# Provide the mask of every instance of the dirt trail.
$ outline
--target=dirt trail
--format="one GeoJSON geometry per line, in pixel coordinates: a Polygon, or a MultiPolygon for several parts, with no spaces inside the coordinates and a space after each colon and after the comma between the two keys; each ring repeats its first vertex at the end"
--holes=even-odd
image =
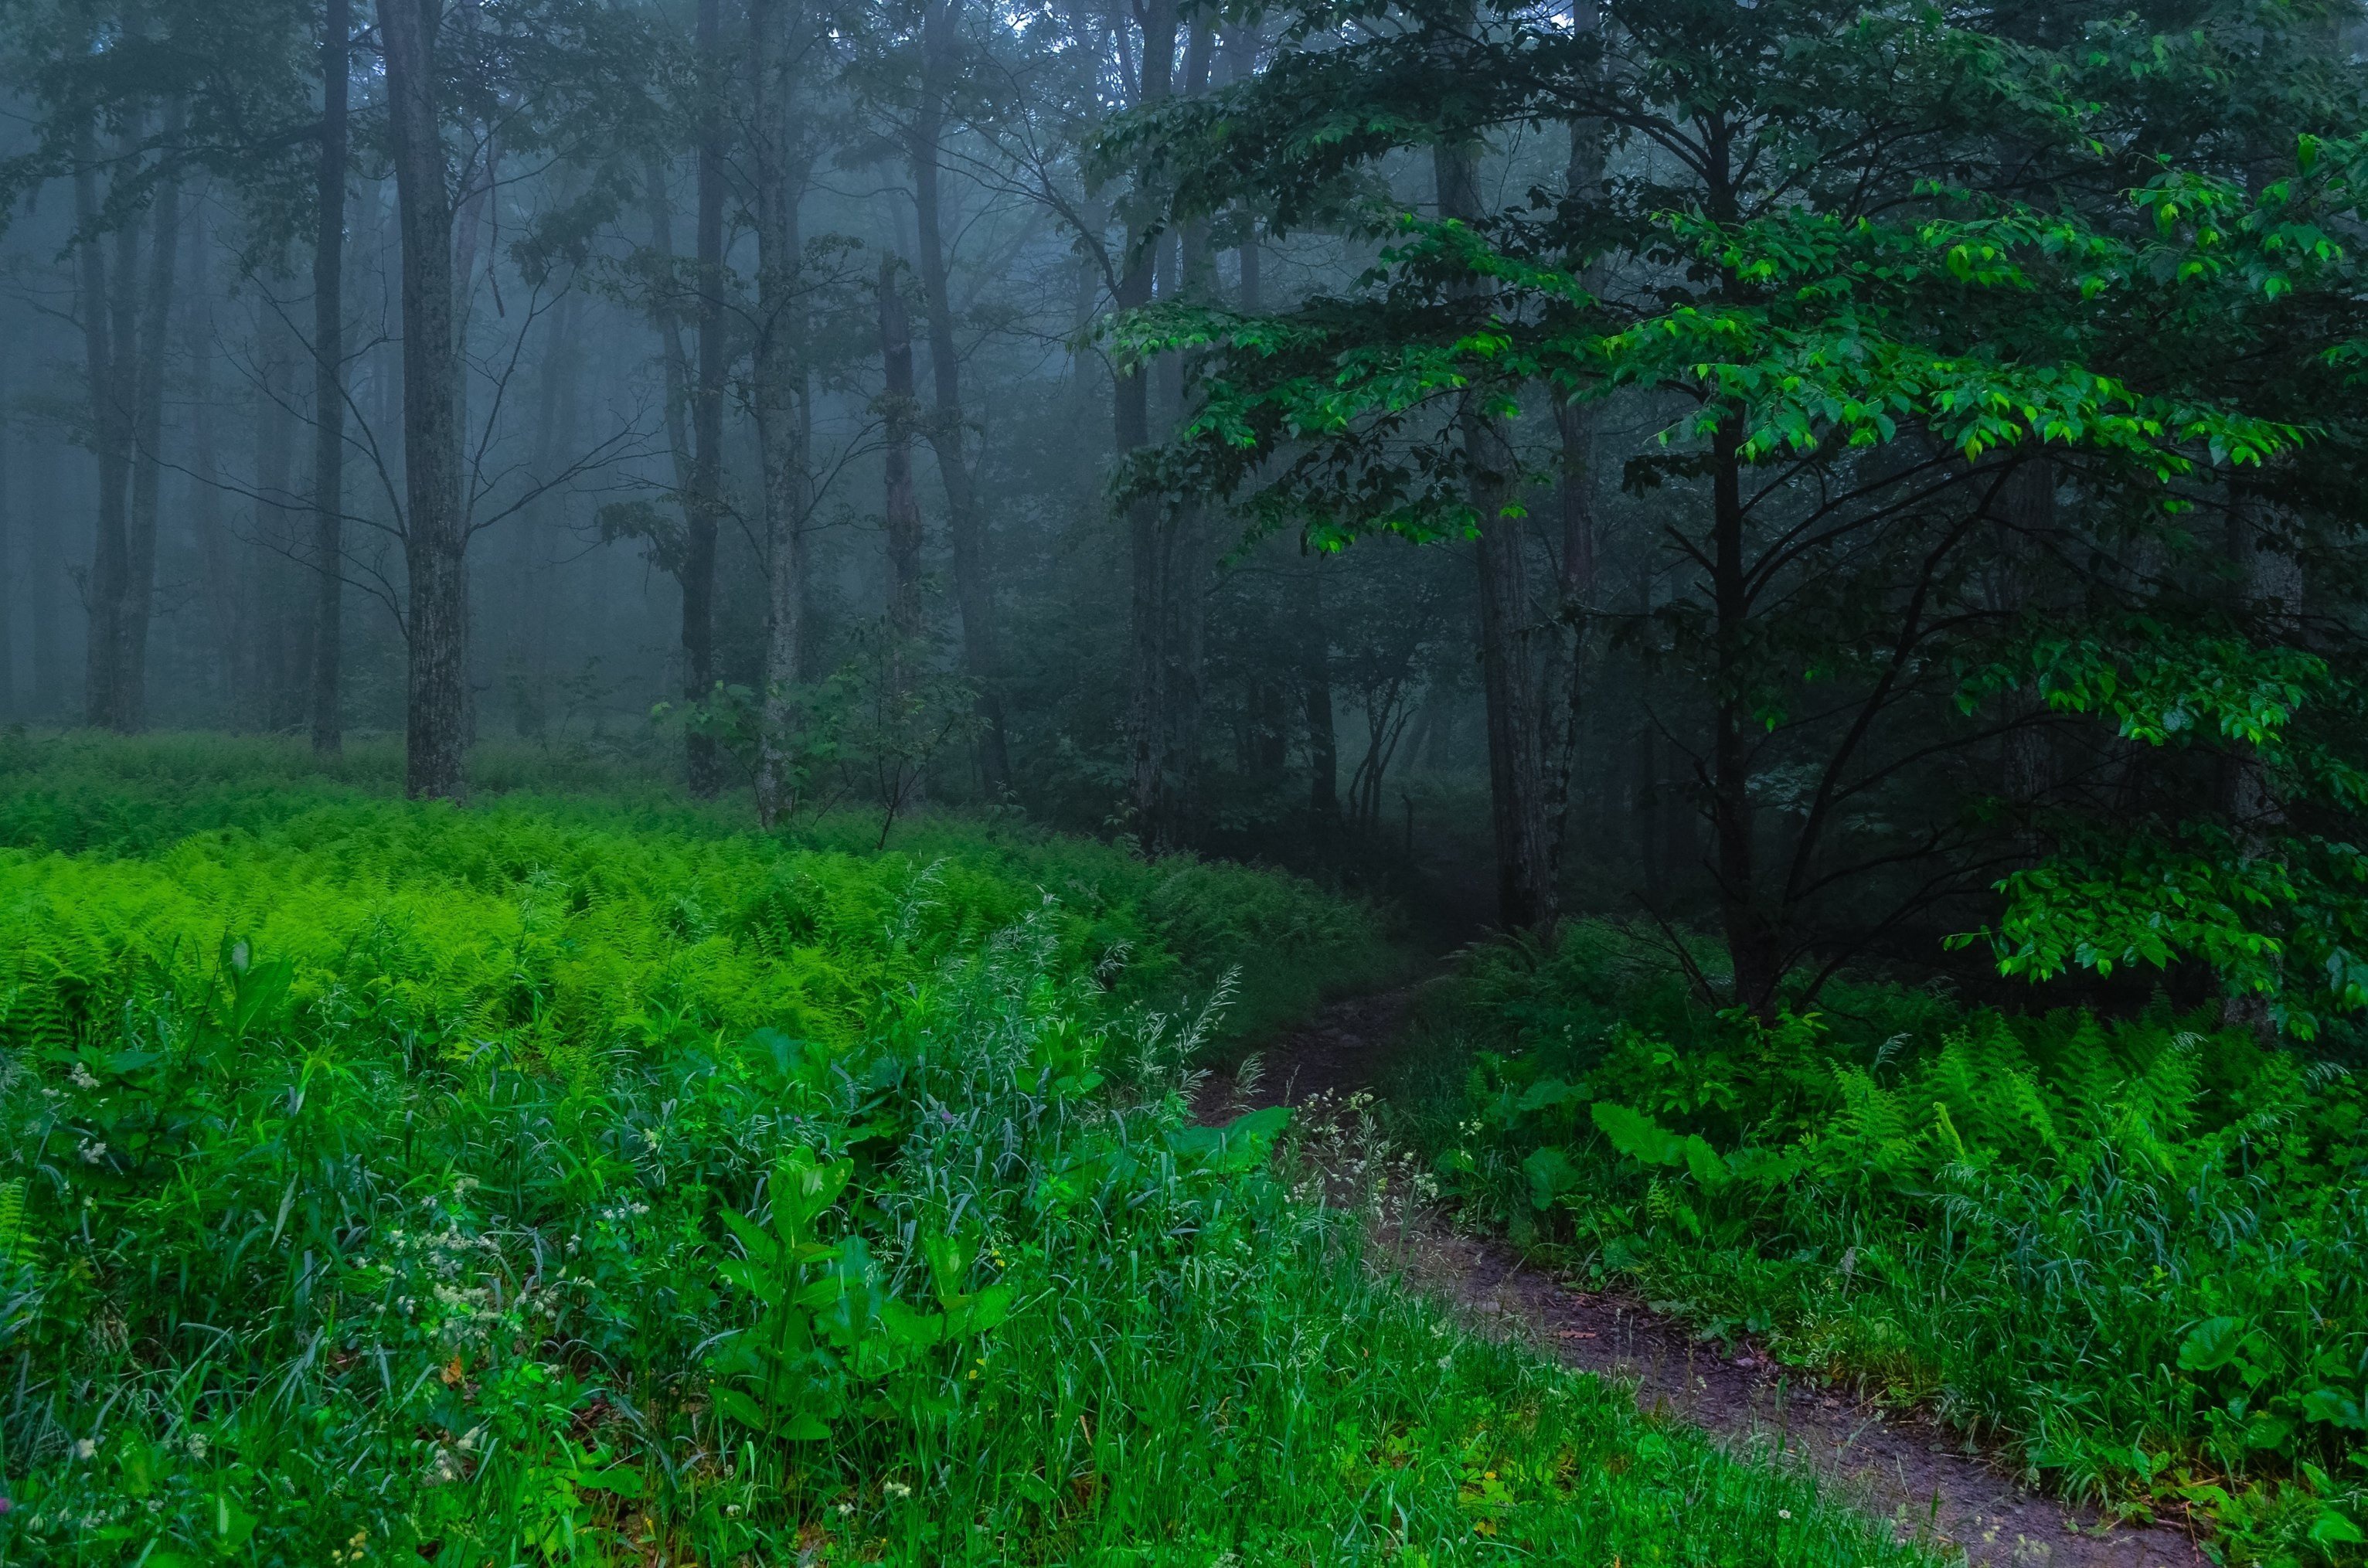
{"type": "MultiPolygon", "coordinates": [[[[1523,1337],[1571,1367],[1634,1382],[1640,1407],[1663,1411],[1713,1432],[1736,1448],[1812,1466],[1874,1516],[1891,1519],[1899,1537],[1961,1551],[1979,1568],[2200,1568],[2210,1562],[2185,1533],[2166,1526],[2106,1528],[2094,1512],[2030,1491],[1951,1431],[1929,1420],[1891,1411],[1777,1365],[1753,1346],[1731,1356],[1631,1298],[1580,1290],[1537,1271],[1502,1242],[1457,1233],[1441,1221],[1407,1239],[1402,1262],[1413,1282],[1453,1300],[1477,1328],[1495,1335],[1523,1337]]],[[[1338,1003],[1264,1052],[1257,1089],[1244,1097],[1228,1080],[1208,1085],[1200,1106],[1205,1120],[1243,1107],[1304,1101],[1320,1093],[1344,1094],[1365,1085],[1376,1057],[1402,1028],[1415,993],[1405,989],[1338,1003]]]]}

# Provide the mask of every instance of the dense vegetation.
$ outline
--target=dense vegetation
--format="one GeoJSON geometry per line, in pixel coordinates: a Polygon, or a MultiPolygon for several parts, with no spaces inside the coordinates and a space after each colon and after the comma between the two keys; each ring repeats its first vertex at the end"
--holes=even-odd
{"type": "Polygon", "coordinates": [[[2368,1501],[2367,1091],[2344,1060],[2268,1046],[2250,1029],[2157,1006],[2119,1021],[2078,1009],[2013,1017],[1893,984],[1839,984],[1819,1011],[1762,1020],[1709,1006],[1663,939],[1608,924],[1572,926],[1554,948],[1505,945],[1480,949],[1429,1006],[1426,1033],[1404,1058],[1400,1098],[1465,1212],[1503,1225],[1560,1265],[1642,1293],[1719,1335],[1758,1335],[1787,1362],[1869,1382],[2002,1442],[2054,1487],[2135,1511],[2192,1509],[2218,1528],[2229,1562],[2357,1561],[2368,1501]]]}
{"type": "Polygon", "coordinates": [[[1369,915],[1289,880],[932,824],[928,852],[864,853],[732,832],[697,812],[518,795],[463,813],[301,778],[268,748],[20,745],[0,784],[0,1040],[7,1393],[0,1555],[19,1563],[712,1561],[1460,1562],[1508,1545],[1564,1562],[1907,1563],[1804,1486],[1634,1416],[1617,1392],[1473,1337],[1363,1267],[1360,1216],[1312,1205],[1269,1161],[1281,1114],[1195,1129],[1177,1092],[1182,1062],[1204,1043],[1222,970],[1304,1006],[1321,976],[1352,980],[1381,949],[1369,915]],[[167,805],[175,779],[211,770],[212,790],[167,805]]]}

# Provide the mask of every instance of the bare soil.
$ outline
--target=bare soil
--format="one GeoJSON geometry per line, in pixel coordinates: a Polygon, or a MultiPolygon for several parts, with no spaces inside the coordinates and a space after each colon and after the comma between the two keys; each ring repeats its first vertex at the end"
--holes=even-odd
{"type": "MultiPolygon", "coordinates": [[[[2093,1510],[2029,1489],[2001,1458],[1919,1413],[1880,1406],[1858,1392],[1776,1363],[1759,1345],[1699,1340],[1679,1323],[1625,1295],[1588,1291],[1539,1271],[1506,1242],[1461,1233],[1437,1216],[1391,1242],[1410,1283],[1451,1301],[1483,1333],[1524,1339],[1573,1368],[1631,1383],[1639,1405],[1704,1428],[1737,1451],[1812,1468],[1873,1516],[1890,1520],[1897,1536],[1964,1555],[1978,1568],[2201,1568],[2210,1561],[2188,1533],[2166,1524],[2112,1526],[2093,1510]]],[[[1350,999],[1333,1006],[1262,1052],[1255,1087],[1218,1079],[1204,1086],[1199,1107],[1203,1120],[1218,1120],[1241,1109],[1362,1089],[1404,1023],[1415,993],[1408,989],[1350,999]]]]}

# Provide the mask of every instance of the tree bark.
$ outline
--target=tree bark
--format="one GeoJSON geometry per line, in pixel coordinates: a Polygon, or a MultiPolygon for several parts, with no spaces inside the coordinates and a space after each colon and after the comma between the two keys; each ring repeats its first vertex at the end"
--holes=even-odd
{"type": "MultiPolygon", "coordinates": [[[[117,727],[124,733],[137,733],[145,725],[147,654],[154,597],[157,528],[162,480],[162,419],[167,335],[181,244],[181,188],[177,176],[168,174],[154,196],[148,275],[134,346],[134,444],[136,454],[128,517],[126,576],[120,632],[117,727]]],[[[165,158],[176,160],[187,105],[176,100],[168,109],[165,131],[165,158]]]]}
{"type": "Polygon", "coordinates": [[[1330,665],[1330,636],[1322,595],[1323,557],[1319,555],[1307,562],[1300,604],[1295,607],[1302,621],[1303,646],[1301,654],[1304,715],[1307,731],[1310,776],[1309,807],[1319,831],[1327,829],[1338,820],[1338,753],[1330,665]]]}
{"type": "Polygon", "coordinates": [[[1777,928],[1761,899],[1757,869],[1757,832],[1750,790],[1753,771],[1752,712],[1748,691],[1748,640],[1750,608],[1740,485],[1740,414],[1730,413],[1713,437],[1713,593],[1715,620],[1716,686],[1711,804],[1722,927],[1731,957],[1735,1005],[1764,1016],[1771,1007],[1780,979],[1777,928]]]}
{"type": "Polygon", "coordinates": [[[348,133],[350,0],[325,0],[320,46],[324,108],[316,181],[316,220],[313,262],[314,316],[314,375],[313,554],[316,572],[311,697],[311,739],[316,756],[336,756],[343,745],[340,709],[343,588],[343,472],[346,414],[343,372],[343,264],[348,133]]]}
{"type": "MultiPolygon", "coordinates": [[[[1178,732],[1190,694],[1179,685],[1183,671],[1178,621],[1184,509],[1154,495],[1131,501],[1127,517],[1132,570],[1131,740],[1131,803],[1136,834],[1145,850],[1156,853],[1181,847],[1187,828],[1190,780],[1178,773],[1178,732]]],[[[1135,107],[1147,108],[1165,100],[1173,92],[1178,26],[1177,0],[1152,0],[1138,9],[1144,40],[1135,107]]],[[[1141,369],[1115,379],[1115,437],[1121,458],[1151,445],[1150,385],[1141,369]]],[[[1114,302],[1121,311],[1139,307],[1153,297],[1156,250],[1148,236],[1130,232],[1126,265],[1114,302]]]]}
{"type": "MultiPolygon", "coordinates": [[[[722,0],[699,0],[696,23],[700,98],[697,163],[696,261],[699,294],[696,320],[697,369],[691,402],[694,461],[690,493],[684,506],[685,538],[681,581],[685,698],[693,704],[710,701],[715,680],[713,654],[713,586],[719,525],[723,507],[722,449],[726,365],[723,284],[726,148],[723,112],[722,0]]],[[[722,760],[712,736],[694,725],[685,737],[689,789],[699,798],[712,798],[723,786],[722,760]]]]}
{"type": "Polygon", "coordinates": [[[406,792],[414,798],[463,799],[465,792],[467,651],[466,522],[462,508],[451,199],[445,180],[434,32],[440,12],[439,0],[380,0],[380,16],[386,66],[389,126],[401,218],[404,453],[406,509],[404,540],[408,584],[407,633],[406,792]]]}
{"type": "Polygon", "coordinates": [[[119,722],[118,674],[122,617],[129,574],[127,520],[130,400],[121,382],[127,356],[119,349],[118,334],[130,330],[129,309],[117,296],[127,284],[128,265],[119,231],[114,278],[109,278],[109,259],[97,230],[102,215],[97,182],[98,150],[95,127],[86,124],[78,131],[74,184],[78,231],[78,287],[97,472],[97,500],[93,552],[84,588],[88,624],[85,655],[85,723],[112,729],[119,722]]]}
{"type": "MultiPolygon", "coordinates": [[[[30,597],[28,621],[31,687],[28,705],[31,714],[47,719],[67,711],[60,622],[60,604],[67,580],[60,533],[46,522],[30,532],[26,585],[30,597]]],[[[55,465],[42,464],[35,471],[41,475],[41,499],[50,504],[28,507],[29,514],[47,520],[58,517],[58,482],[55,465]]]]}
{"type": "Polygon", "coordinates": [[[809,472],[810,404],[803,358],[805,327],[799,208],[806,167],[793,142],[793,86],[788,60],[789,0],[749,0],[753,62],[758,302],[754,364],[755,415],[760,451],[765,535],[768,552],[765,673],[756,790],[759,824],[769,830],[795,808],[798,692],[803,677],[807,567],[803,530],[812,502],[809,472]]]}
{"type": "MultiPolygon", "coordinates": [[[[1518,465],[1505,432],[1469,401],[1461,416],[1471,504],[1475,516],[1482,670],[1490,767],[1492,830],[1497,856],[1499,921],[1508,929],[1551,929],[1558,917],[1559,892],[1554,873],[1535,672],[1528,643],[1531,616],[1522,520],[1506,510],[1518,465]]],[[[1467,145],[1441,143],[1433,152],[1440,216],[1472,222],[1481,216],[1475,150],[1467,145]]]]}
{"type": "Polygon", "coordinates": [[[246,685],[242,669],[245,586],[233,564],[228,531],[223,523],[212,361],[214,328],[211,283],[211,235],[201,219],[190,237],[190,308],[185,316],[190,379],[191,522],[202,573],[213,653],[213,684],[220,702],[219,712],[226,727],[238,728],[246,685]]]}
{"type": "Polygon", "coordinates": [[[892,654],[899,688],[905,685],[905,665],[922,634],[922,519],[912,472],[913,430],[917,412],[909,315],[897,284],[895,258],[883,256],[877,286],[884,381],[883,513],[886,539],[888,623],[896,646],[892,654]]]}
{"type": "Polygon", "coordinates": [[[990,800],[1010,795],[1011,777],[999,678],[993,589],[993,565],[985,518],[965,450],[966,435],[943,224],[941,179],[947,102],[961,70],[958,28],[960,0],[929,0],[923,14],[921,93],[909,150],[917,218],[917,256],[933,382],[934,406],[926,428],[948,501],[947,529],[957,604],[962,623],[962,670],[976,688],[981,730],[976,751],[982,783],[990,800]]]}
{"type": "MultiPolygon", "coordinates": [[[[16,566],[14,544],[15,513],[10,459],[12,447],[11,431],[5,418],[0,418],[0,720],[16,720],[21,712],[17,697],[16,624],[20,575],[16,566]]],[[[0,406],[5,406],[6,384],[0,380],[0,406]]]]}

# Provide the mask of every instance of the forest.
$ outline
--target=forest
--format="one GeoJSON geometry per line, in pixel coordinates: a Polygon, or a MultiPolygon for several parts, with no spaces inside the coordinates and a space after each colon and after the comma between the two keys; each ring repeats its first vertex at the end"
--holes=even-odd
{"type": "Polygon", "coordinates": [[[2320,0],[0,0],[0,1565],[1110,1563],[1937,1568],[1937,1564],[2368,1565],[2368,7],[2320,0]]]}

